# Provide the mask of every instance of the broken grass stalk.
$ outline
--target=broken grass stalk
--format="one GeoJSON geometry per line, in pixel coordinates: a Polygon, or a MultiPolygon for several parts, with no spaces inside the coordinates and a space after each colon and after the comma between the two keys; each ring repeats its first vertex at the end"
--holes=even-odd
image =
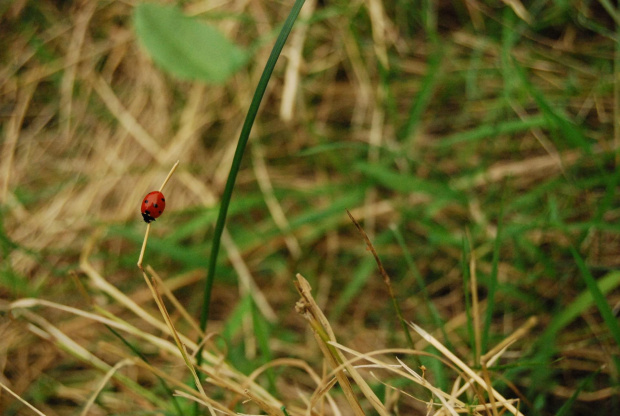
{"type": "Polygon", "coordinates": [[[312,296],[311,291],[311,286],[302,275],[298,274],[296,276],[295,286],[301,298],[296,305],[296,309],[309,323],[314,333],[319,347],[331,366],[348,402],[351,406],[353,411],[356,415],[363,415],[365,414],[354,392],[347,375],[353,379],[364,395],[379,415],[386,416],[389,414],[382,403],[363,378],[332,343],[337,343],[335,335],[327,319],[312,296]]]}

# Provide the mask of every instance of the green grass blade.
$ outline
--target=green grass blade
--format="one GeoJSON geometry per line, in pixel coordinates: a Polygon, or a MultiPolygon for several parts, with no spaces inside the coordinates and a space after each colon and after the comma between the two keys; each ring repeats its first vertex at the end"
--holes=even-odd
{"type": "Polygon", "coordinates": [[[535,128],[542,128],[549,125],[549,121],[542,115],[538,115],[525,118],[521,120],[513,120],[502,122],[495,124],[486,124],[463,132],[459,132],[448,136],[437,142],[436,145],[439,148],[449,148],[458,143],[473,142],[492,137],[502,135],[508,135],[523,132],[535,128]]]}
{"type": "MultiPolygon", "coordinates": [[[[262,356],[261,364],[265,364],[269,362],[273,359],[273,354],[270,345],[270,337],[271,331],[269,323],[261,313],[252,299],[251,304],[251,308],[254,331],[254,334],[260,351],[262,356]]],[[[266,374],[269,384],[269,388],[272,393],[276,394],[276,380],[273,368],[266,369],[266,374]]]]}
{"type": "Polygon", "coordinates": [[[494,243],[491,275],[489,276],[487,300],[487,304],[480,348],[481,353],[485,353],[487,349],[491,324],[493,321],[493,315],[495,311],[496,296],[498,284],[498,274],[499,254],[501,246],[503,214],[503,208],[499,216],[497,230],[497,234],[494,243]]]}
{"type": "Polygon", "coordinates": [[[526,72],[514,58],[512,61],[517,74],[523,86],[536,102],[543,115],[547,118],[551,125],[557,128],[561,133],[563,138],[567,140],[572,146],[580,148],[591,154],[591,148],[590,144],[582,132],[580,127],[571,121],[565,113],[551,104],[542,92],[535,88],[529,80],[526,72]]]}
{"type": "Polygon", "coordinates": [[[586,387],[588,385],[592,383],[601,371],[601,368],[599,370],[592,372],[589,376],[582,380],[571,396],[561,407],[556,414],[556,416],[566,416],[571,414],[572,407],[577,399],[579,395],[586,387]]]}
{"type": "Polygon", "coordinates": [[[617,345],[620,346],[620,325],[603,293],[599,288],[596,280],[591,274],[582,258],[575,249],[571,245],[570,249],[583,278],[594,303],[598,309],[605,323],[617,345]]]}
{"type": "Polygon", "coordinates": [[[595,297],[606,304],[604,295],[610,292],[620,286],[620,272],[616,271],[610,273],[596,281],[587,273],[590,278],[584,278],[590,281],[588,289],[583,292],[571,303],[562,309],[552,320],[542,335],[536,342],[535,346],[538,351],[533,359],[537,364],[531,376],[532,386],[528,395],[535,394],[541,394],[540,390],[540,386],[547,386],[553,374],[553,367],[550,361],[554,354],[558,344],[554,341],[560,332],[570,324],[585,311],[597,303],[595,297]]]}
{"type": "Polygon", "coordinates": [[[367,257],[362,260],[357,268],[353,271],[353,275],[345,287],[341,292],[329,316],[329,320],[337,320],[337,317],[342,316],[344,311],[353,301],[359,297],[362,289],[366,284],[375,268],[375,263],[372,258],[367,257]]]}
{"type": "Polygon", "coordinates": [[[411,193],[416,192],[431,195],[435,200],[456,201],[464,204],[467,200],[466,196],[459,191],[454,190],[448,185],[441,181],[420,178],[413,174],[409,173],[401,173],[382,165],[363,162],[358,162],[352,167],[356,170],[360,172],[368,178],[380,185],[398,192],[405,193],[411,193]]]}
{"type": "MultiPolygon", "coordinates": [[[[205,334],[209,313],[211,293],[216,270],[217,260],[221,239],[225,224],[229,205],[246,146],[263,97],[275,66],[294,23],[304,3],[304,0],[296,0],[296,1],[279,34],[257,86],[245,120],[242,129],[224,191],[222,197],[214,234],[208,266],[208,270],[203,291],[203,302],[201,311],[200,328],[205,334]]],[[[197,364],[201,365],[202,355],[200,350],[197,356],[197,364]]]]}
{"type": "Polygon", "coordinates": [[[595,282],[596,288],[590,288],[579,295],[572,303],[562,310],[560,314],[556,315],[549,325],[541,338],[547,339],[553,339],[558,333],[592,305],[595,302],[593,292],[597,292],[597,296],[602,296],[620,286],[620,272],[616,271],[608,274],[595,282]]]}
{"type": "Polygon", "coordinates": [[[428,63],[429,67],[425,76],[422,82],[420,91],[416,96],[410,108],[406,122],[400,135],[399,136],[408,142],[411,147],[415,131],[419,123],[424,112],[428,107],[435,90],[435,88],[443,73],[441,67],[443,54],[438,44],[434,53],[429,58],[428,63]]]}

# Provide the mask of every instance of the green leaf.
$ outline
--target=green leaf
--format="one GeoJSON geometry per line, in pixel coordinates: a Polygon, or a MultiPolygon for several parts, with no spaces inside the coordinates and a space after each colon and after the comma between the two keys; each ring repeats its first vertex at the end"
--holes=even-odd
{"type": "Polygon", "coordinates": [[[231,42],[214,28],[182,13],[176,6],[163,6],[155,4],[143,3],[136,7],[134,15],[134,21],[137,37],[155,62],[165,70],[180,78],[190,80],[200,80],[216,84],[224,82],[246,62],[248,54],[231,42]]]}

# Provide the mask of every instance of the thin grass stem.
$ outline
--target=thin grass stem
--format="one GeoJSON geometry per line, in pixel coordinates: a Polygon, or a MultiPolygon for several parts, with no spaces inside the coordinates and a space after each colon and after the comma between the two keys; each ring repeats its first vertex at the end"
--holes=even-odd
{"type": "Polygon", "coordinates": [[[347,214],[358,230],[364,239],[369,250],[370,250],[374,257],[385,284],[387,286],[394,308],[402,326],[410,348],[414,349],[415,348],[407,323],[404,318],[398,302],[395,295],[389,276],[376,252],[372,243],[364,230],[348,210],[346,210],[347,214]]]}
{"type": "Polygon", "coordinates": [[[142,265],[144,256],[151,227],[151,223],[148,223],[147,226],[144,237],[142,246],[137,264],[140,269],[142,269],[142,265]]]}
{"type": "Polygon", "coordinates": [[[166,185],[179,164],[179,160],[177,160],[177,161],[173,166],[169,172],[167,176],[163,182],[160,188],[159,187],[159,192],[163,192],[163,190],[166,185]]]}
{"type": "MultiPolygon", "coordinates": [[[[209,316],[211,292],[215,277],[217,261],[221,240],[225,225],[229,206],[245,149],[264,94],[280,54],[296,19],[303,5],[306,0],[296,0],[296,1],[280,32],[268,59],[256,89],[242,128],[235,153],[222,197],[212,241],[212,245],[209,259],[207,275],[203,292],[203,300],[201,313],[200,326],[201,332],[205,335],[209,316]]],[[[200,366],[202,359],[201,349],[197,355],[197,365],[200,366]]]]}

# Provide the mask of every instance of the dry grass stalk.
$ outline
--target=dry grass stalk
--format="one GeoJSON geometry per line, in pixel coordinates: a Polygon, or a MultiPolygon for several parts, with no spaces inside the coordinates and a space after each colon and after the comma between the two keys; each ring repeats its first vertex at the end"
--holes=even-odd
{"type": "MultiPolygon", "coordinates": [[[[220,403],[209,398],[205,392],[200,379],[198,376],[193,360],[195,357],[189,355],[185,345],[182,340],[171,319],[158,289],[158,280],[150,277],[149,274],[153,274],[154,270],[149,266],[146,271],[142,266],[142,263],[148,238],[151,223],[148,223],[142,247],[137,265],[141,271],[147,285],[151,291],[154,300],[157,305],[164,320],[187,367],[191,373],[199,393],[200,402],[205,403],[211,414],[215,416],[215,409],[226,412],[229,410],[220,403]]],[[[263,410],[271,408],[265,402],[247,390],[244,390],[246,397],[250,398],[260,406],[263,410]]],[[[158,192],[162,192],[164,188],[177,168],[179,160],[173,166],[160,187],[158,192]]],[[[188,321],[193,321],[185,311],[184,316],[189,317],[188,321]]],[[[179,310],[184,311],[182,307],[179,310]]],[[[180,306],[179,302],[175,303],[180,306]]]]}
{"type": "Polygon", "coordinates": [[[198,324],[195,319],[191,316],[187,310],[181,303],[173,293],[167,285],[165,285],[162,279],[151,266],[147,266],[147,269],[150,275],[154,279],[156,283],[158,288],[163,292],[166,297],[173,305],[176,310],[182,315],[185,320],[200,337],[202,339],[204,338],[204,334],[202,334],[198,324]]]}
{"type": "Polygon", "coordinates": [[[489,396],[493,396],[498,402],[498,404],[503,406],[515,416],[524,416],[512,403],[512,400],[507,400],[473,370],[430,334],[414,323],[410,323],[411,327],[426,340],[437,349],[461,370],[464,372],[489,393],[489,396]]]}
{"type": "MultiPolygon", "coordinates": [[[[474,334],[474,361],[475,365],[479,365],[481,352],[482,339],[481,334],[481,311],[478,293],[478,288],[475,253],[472,251],[470,254],[469,268],[470,272],[470,286],[472,306],[472,314],[474,334]]],[[[469,232],[468,234],[468,239],[470,239],[469,232]]]]}
{"type": "Polygon", "coordinates": [[[381,415],[388,415],[387,410],[362,377],[353,366],[348,363],[342,355],[331,343],[336,341],[335,335],[327,319],[313,298],[311,292],[311,287],[305,278],[297,273],[295,284],[301,298],[296,305],[297,312],[303,316],[309,323],[314,333],[317,342],[324,356],[334,372],[337,379],[352,409],[356,415],[363,415],[364,413],[348,379],[347,374],[353,379],[376,411],[381,415]]]}
{"type": "MultiPolygon", "coordinates": [[[[143,367],[182,388],[196,400],[207,405],[212,411],[216,410],[225,414],[234,414],[226,406],[209,398],[203,389],[196,371],[206,372],[210,377],[206,380],[212,384],[221,386],[227,390],[233,392],[253,401],[270,414],[278,413],[281,404],[262,388],[255,383],[252,377],[247,377],[235,371],[219,359],[204,351],[205,363],[200,369],[194,369],[193,360],[187,352],[185,347],[187,343],[194,352],[198,347],[188,339],[176,331],[157,288],[154,282],[147,274],[150,268],[144,271],[144,276],[165,320],[167,328],[164,332],[172,335],[176,345],[140,330],[112,316],[108,318],[79,309],[39,299],[24,299],[11,303],[7,308],[22,316],[32,323],[29,328],[33,333],[56,344],[79,359],[110,375],[116,374],[109,365],[39,315],[27,310],[37,306],[50,307],[109,326],[121,331],[141,338],[146,342],[183,359],[193,375],[197,385],[198,391],[192,391],[184,385],[157,368],[133,359],[133,363],[143,367]]],[[[139,316],[145,316],[144,310],[139,316]]],[[[133,309],[140,307],[134,304],[133,309]]]]}
{"type": "Polygon", "coordinates": [[[139,265],[142,270],[143,277],[153,295],[153,297],[169,329],[185,363],[191,373],[201,398],[207,403],[207,406],[212,416],[214,416],[215,412],[214,408],[220,408],[226,410],[226,408],[219,403],[208,398],[202,386],[202,384],[196,372],[193,361],[188,354],[185,346],[182,342],[176,329],[169,315],[162,298],[156,286],[156,282],[150,278],[145,270],[139,265]]]}
{"type": "Polygon", "coordinates": [[[15,398],[38,415],[42,416],[46,415],[33,406],[28,402],[20,396],[11,390],[10,388],[0,381],[0,388],[6,390],[9,394],[15,398]]]}
{"type": "Polygon", "coordinates": [[[92,394],[84,406],[80,416],[87,416],[96,399],[116,372],[121,368],[125,366],[134,365],[134,359],[125,359],[115,364],[109,371],[108,370],[102,379],[100,380],[99,385],[92,394]]]}
{"type": "Polygon", "coordinates": [[[280,107],[280,118],[287,123],[292,121],[299,89],[300,89],[300,70],[302,65],[303,55],[303,48],[306,38],[308,27],[308,23],[304,21],[311,18],[316,7],[317,0],[307,0],[299,15],[300,20],[295,26],[291,34],[288,42],[289,46],[285,49],[284,53],[288,60],[286,70],[284,76],[284,83],[280,107]]]}

